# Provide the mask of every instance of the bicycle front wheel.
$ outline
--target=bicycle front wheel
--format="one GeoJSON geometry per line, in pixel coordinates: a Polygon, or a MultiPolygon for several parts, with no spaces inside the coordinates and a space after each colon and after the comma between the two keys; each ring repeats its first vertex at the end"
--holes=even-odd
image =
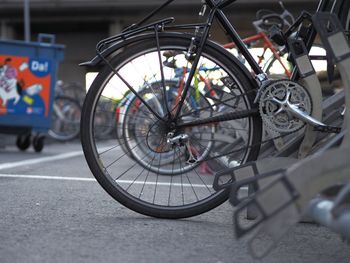
{"type": "Polygon", "coordinates": [[[164,218],[183,218],[197,215],[214,208],[227,200],[229,191],[225,190],[216,192],[212,187],[214,177],[211,168],[214,161],[216,170],[239,165],[257,158],[261,137],[261,121],[259,116],[255,115],[233,120],[182,127],[178,124],[212,117],[227,112],[249,110],[253,108],[254,90],[251,81],[237,64],[222,52],[217,45],[205,45],[199,63],[194,80],[190,83],[188,91],[181,108],[178,106],[184,91],[184,85],[193,61],[186,55],[191,43],[191,37],[177,34],[159,34],[159,39],[146,38],[130,46],[111,60],[112,69],[107,66],[98,74],[87,95],[83,108],[81,126],[82,145],[87,162],[94,176],[101,185],[113,198],[134,211],[150,216],[164,218]],[[97,124],[94,120],[98,114],[100,104],[107,100],[115,100],[131,87],[135,90],[135,96],[129,96],[127,109],[123,111],[123,124],[119,133],[123,135],[122,140],[101,141],[96,139],[95,132],[97,124]],[[171,68],[164,60],[173,62],[171,68]],[[178,74],[180,68],[183,73],[178,74]]]}

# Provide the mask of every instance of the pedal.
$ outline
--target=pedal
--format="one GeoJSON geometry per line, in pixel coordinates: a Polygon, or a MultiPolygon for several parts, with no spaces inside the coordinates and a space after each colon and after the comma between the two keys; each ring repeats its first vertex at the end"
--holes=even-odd
{"type": "Polygon", "coordinates": [[[274,180],[272,178],[268,179],[270,174],[272,176],[278,172],[282,172],[297,161],[297,159],[288,157],[280,157],[276,158],[270,158],[257,161],[252,161],[236,167],[225,169],[216,173],[214,178],[213,187],[217,192],[224,189],[230,189],[231,192],[229,202],[234,206],[238,205],[244,198],[239,198],[239,191],[243,188],[248,187],[248,197],[256,191],[263,187],[267,184],[274,180]],[[266,178],[263,181],[262,178],[266,178]]]}
{"type": "Polygon", "coordinates": [[[317,125],[315,126],[314,127],[314,131],[316,131],[326,133],[340,133],[342,128],[341,127],[329,126],[317,125]]]}
{"type": "Polygon", "coordinates": [[[284,172],[286,170],[284,169],[279,169],[260,174],[258,173],[257,168],[253,166],[254,167],[256,172],[255,172],[254,176],[241,180],[235,182],[231,184],[229,202],[234,206],[236,206],[240,204],[244,201],[249,199],[253,196],[254,196],[257,191],[262,188],[265,184],[270,183],[272,179],[271,179],[267,183],[268,178],[278,175],[284,172]],[[248,188],[248,190],[250,186],[253,190],[254,191],[248,192],[248,196],[244,197],[243,198],[239,197],[239,192],[241,189],[248,188]],[[262,182],[264,179],[264,183],[262,182]]]}

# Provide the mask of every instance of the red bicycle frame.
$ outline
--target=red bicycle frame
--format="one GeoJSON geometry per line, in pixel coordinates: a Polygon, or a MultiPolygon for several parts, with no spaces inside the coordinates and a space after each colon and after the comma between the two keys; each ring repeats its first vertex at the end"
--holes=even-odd
{"type": "MultiPolygon", "coordinates": [[[[250,37],[243,39],[244,44],[249,44],[258,41],[262,41],[263,43],[263,52],[261,56],[258,56],[258,63],[259,65],[262,63],[265,54],[268,49],[273,53],[273,55],[279,62],[283,68],[288,78],[291,78],[292,74],[284,64],[278,51],[274,45],[268,37],[265,32],[259,32],[259,33],[250,37]]],[[[232,42],[230,43],[224,44],[223,47],[229,49],[235,48],[237,46],[232,42]]]]}

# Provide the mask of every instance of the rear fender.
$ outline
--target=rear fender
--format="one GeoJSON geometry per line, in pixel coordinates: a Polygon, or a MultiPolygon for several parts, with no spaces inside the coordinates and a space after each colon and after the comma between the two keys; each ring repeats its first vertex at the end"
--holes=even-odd
{"type": "MultiPolygon", "coordinates": [[[[146,39],[150,39],[155,37],[153,33],[146,33],[148,34],[143,34],[128,38],[128,39],[118,42],[105,49],[101,54],[105,58],[112,57],[122,52],[126,47],[134,44],[140,41],[144,41],[146,39]]],[[[258,85],[252,75],[244,65],[232,54],[224,48],[221,45],[210,40],[207,40],[207,45],[214,49],[218,52],[227,57],[239,68],[242,70],[251,83],[254,88],[258,88],[258,85]]],[[[194,35],[184,33],[170,32],[161,32],[158,37],[167,37],[177,39],[182,38],[188,40],[190,40],[194,35]]],[[[103,59],[98,55],[89,61],[79,64],[79,66],[94,67],[99,66],[104,63],[103,59]]]]}

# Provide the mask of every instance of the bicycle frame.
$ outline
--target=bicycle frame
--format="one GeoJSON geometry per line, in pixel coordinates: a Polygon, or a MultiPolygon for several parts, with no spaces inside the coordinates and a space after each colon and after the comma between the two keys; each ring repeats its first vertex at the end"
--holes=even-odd
{"type": "MultiPolygon", "coordinates": [[[[196,53],[196,58],[200,57],[200,53],[205,43],[203,39],[207,40],[209,33],[209,29],[213,22],[214,18],[217,18],[220,24],[230,37],[237,48],[246,60],[252,69],[256,76],[264,75],[264,73],[250,53],[244,42],[240,37],[222,10],[224,8],[234,2],[236,0],[225,0],[216,3],[214,0],[205,0],[206,5],[210,7],[210,12],[207,19],[207,25],[204,30],[202,35],[202,39],[199,48],[199,52],[196,53]]],[[[189,75],[189,79],[187,81],[185,86],[183,99],[181,100],[176,113],[175,118],[177,118],[181,110],[182,105],[185,97],[186,97],[188,89],[194,74],[195,69],[197,66],[198,60],[194,60],[193,67],[189,75]]],[[[308,51],[310,51],[313,42],[314,42],[317,32],[312,26],[308,31],[306,39],[306,46],[308,51]]],[[[320,0],[317,12],[324,11],[326,10],[330,3],[332,3],[332,0],[320,0]]],[[[290,35],[292,33],[292,29],[295,29],[301,25],[304,20],[302,16],[291,26],[286,35],[290,35]]],[[[338,12],[337,8],[341,8],[341,6],[344,0],[334,0],[332,7],[331,12],[338,12]]],[[[295,69],[292,76],[292,79],[298,79],[298,74],[295,69]]]]}
{"type": "MultiPolygon", "coordinates": [[[[249,44],[258,41],[263,41],[263,50],[262,55],[258,57],[258,62],[259,66],[262,62],[265,54],[268,49],[272,52],[273,56],[275,57],[282,67],[285,73],[288,78],[291,78],[292,74],[287,68],[282,61],[281,57],[278,51],[272,42],[268,37],[265,32],[260,32],[255,35],[243,39],[244,44],[249,44]]],[[[228,43],[223,45],[224,47],[229,49],[234,48],[236,47],[234,43],[228,43]]]]}
{"type": "MultiPolygon", "coordinates": [[[[98,43],[96,50],[98,56],[91,61],[80,65],[96,65],[100,61],[104,61],[113,71],[140,100],[153,113],[155,117],[162,121],[171,123],[178,118],[185,99],[187,95],[191,82],[195,75],[203,48],[209,36],[209,32],[215,18],[217,19],[245,59],[250,66],[257,79],[256,92],[262,82],[268,79],[266,75],[250,53],[244,42],[239,35],[222,10],[237,0],[224,0],[220,1],[210,0],[205,0],[204,3],[210,10],[205,23],[189,24],[176,25],[170,26],[174,19],[170,18],[165,19],[143,26],[142,24],[175,0],[168,0],[163,4],[152,12],[138,23],[131,26],[126,29],[120,34],[103,40],[98,43]],[[175,114],[170,114],[168,108],[168,116],[160,116],[146,103],[120,74],[114,70],[110,63],[106,58],[119,48],[123,47],[124,41],[128,42],[128,38],[136,36],[145,31],[154,30],[158,49],[158,54],[160,57],[158,37],[158,32],[165,29],[175,30],[192,29],[196,30],[189,49],[196,47],[195,50],[189,50],[195,55],[192,64],[184,89],[175,114]]],[[[195,121],[196,125],[200,125],[215,122],[219,120],[222,121],[250,117],[257,113],[256,109],[232,114],[228,113],[205,120],[195,121]]],[[[317,11],[324,11],[330,3],[333,3],[332,10],[340,7],[344,0],[320,0],[317,11]]],[[[304,39],[306,45],[309,51],[316,36],[315,30],[311,28],[304,39]]],[[[292,26],[288,32],[290,33],[301,25],[305,18],[305,12],[303,17],[301,16],[292,26]]],[[[294,69],[292,80],[298,79],[298,74],[294,69]]],[[[195,123],[185,123],[180,126],[193,126],[195,123]]],[[[164,95],[166,99],[166,92],[164,86],[164,95]]]]}

